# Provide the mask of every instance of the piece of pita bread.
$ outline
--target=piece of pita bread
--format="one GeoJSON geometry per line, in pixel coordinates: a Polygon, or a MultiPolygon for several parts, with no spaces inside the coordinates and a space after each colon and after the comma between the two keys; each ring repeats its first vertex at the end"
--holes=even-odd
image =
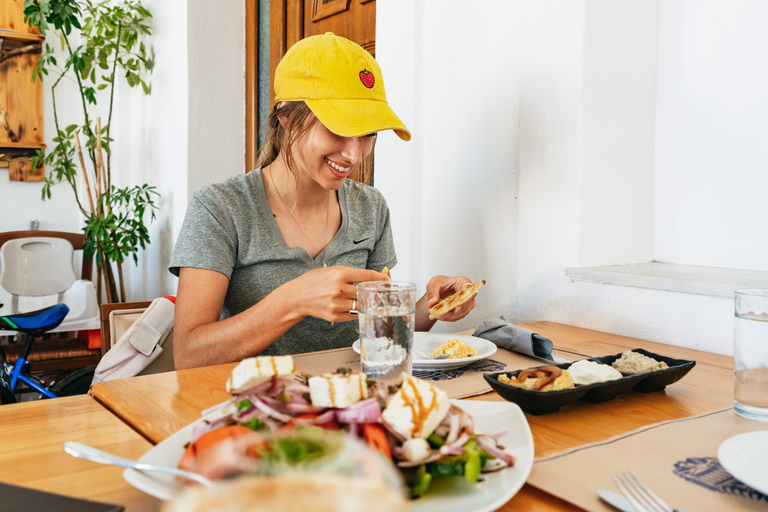
{"type": "Polygon", "coordinates": [[[430,319],[435,319],[471,299],[485,283],[485,279],[475,283],[470,286],[466,286],[454,294],[440,301],[430,308],[430,319]]]}
{"type": "Polygon", "coordinates": [[[289,473],[270,477],[243,477],[215,482],[212,488],[202,486],[188,487],[163,506],[162,512],[357,512],[408,512],[408,505],[405,499],[379,479],[362,477],[301,473],[289,473]]]}

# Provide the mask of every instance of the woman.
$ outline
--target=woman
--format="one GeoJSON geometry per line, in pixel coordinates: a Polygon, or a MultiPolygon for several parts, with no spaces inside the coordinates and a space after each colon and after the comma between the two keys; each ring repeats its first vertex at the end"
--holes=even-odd
{"type": "MultiPolygon", "coordinates": [[[[348,40],[329,33],[307,38],[292,46],[276,68],[274,85],[277,104],[269,117],[267,138],[259,154],[256,170],[198,190],[191,201],[171,260],[170,271],[179,276],[174,329],[175,368],[179,369],[235,361],[257,354],[288,354],[350,346],[357,337],[354,310],[357,282],[391,279],[380,270],[397,264],[387,205],[378,190],[345,178],[362,165],[373,148],[377,131],[392,129],[404,140],[410,140],[410,132],[387,105],[379,66],[366,50],[348,40]]],[[[416,307],[416,330],[429,330],[435,322],[429,319],[428,308],[471,282],[465,277],[434,276],[416,307]]],[[[455,322],[474,308],[474,299],[439,318],[455,322]]]]}

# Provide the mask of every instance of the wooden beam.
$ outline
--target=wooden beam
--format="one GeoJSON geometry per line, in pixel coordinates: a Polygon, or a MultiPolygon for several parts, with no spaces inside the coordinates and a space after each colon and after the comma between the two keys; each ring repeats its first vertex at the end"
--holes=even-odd
{"type": "MultiPolygon", "coordinates": [[[[42,43],[36,43],[32,42],[24,46],[10,50],[0,50],[0,63],[14,56],[23,54],[28,53],[39,53],[42,49],[42,43]]],[[[0,38],[0,42],[2,42],[2,38],[0,38]]]]}

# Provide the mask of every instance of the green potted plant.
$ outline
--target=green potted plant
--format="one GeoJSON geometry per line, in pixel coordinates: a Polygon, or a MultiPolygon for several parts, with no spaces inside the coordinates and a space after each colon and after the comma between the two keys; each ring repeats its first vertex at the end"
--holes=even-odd
{"type": "Polygon", "coordinates": [[[151,241],[144,219],[148,213],[151,221],[155,218],[157,192],[155,187],[144,184],[119,188],[111,183],[111,156],[115,141],[110,135],[113,111],[115,86],[121,75],[130,87],[141,86],[145,94],[150,94],[150,87],[144,77],[151,73],[153,66],[153,51],[143,40],[151,37],[150,12],[142,6],[140,0],[24,0],[25,21],[45,35],[52,31],[58,35],[67,59],[59,63],[52,46],[46,43],[31,80],[49,76],[53,81],[51,89],[55,127],[54,147],[46,153],[40,149],[31,160],[37,168],[44,162],[49,171],[42,189],[42,200],[51,199],[53,185],[65,182],[72,188],[77,206],[85,217],[85,257],[95,258],[99,274],[103,274],[108,302],[121,302],[126,300],[121,264],[129,255],[138,263],[137,252],[151,241]],[[83,124],[64,124],[57,111],[57,87],[65,76],[75,81],[79,95],[77,102],[82,105],[83,124]],[[114,262],[119,280],[119,294],[112,266],[114,262]],[[104,90],[108,91],[108,102],[104,101],[104,93],[96,93],[104,90]],[[85,187],[79,185],[78,174],[85,187]]]}

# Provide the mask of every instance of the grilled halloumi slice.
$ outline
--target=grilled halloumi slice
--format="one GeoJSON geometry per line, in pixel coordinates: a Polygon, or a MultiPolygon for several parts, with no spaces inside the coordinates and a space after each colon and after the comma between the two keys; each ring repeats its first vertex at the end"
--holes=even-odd
{"type": "Polygon", "coordinates": [[[313,376],[308,379],[308,385],[310,389],[311,402],[313,406],[326,407],[344,408],[366,398],[367,398],[368,390],[366,380],[366,375],[361,373],[353,373],[351,374],[326,374],[319,376],[313,376]]]}
{"type": "Polygon", "coordinates": [[[395,431],[407,439],[421,438],[425,439],[436,429],[447,413],[450,407],[450,403],[447,393],[425,381],[408,376],[403,383],[402,387],[392,396],[386,408],[382,414],[382,420],[395,431]]]}
{"type": "Polygon", "coordinates": [[[234,368],[226,385],[227,391],[233,394],[237,394],[271,379],[281,377],[288,378],[292,378],[296,371],[296,367],[294,362],[292,356],[258,356],[243,360],[234,368]]]}

